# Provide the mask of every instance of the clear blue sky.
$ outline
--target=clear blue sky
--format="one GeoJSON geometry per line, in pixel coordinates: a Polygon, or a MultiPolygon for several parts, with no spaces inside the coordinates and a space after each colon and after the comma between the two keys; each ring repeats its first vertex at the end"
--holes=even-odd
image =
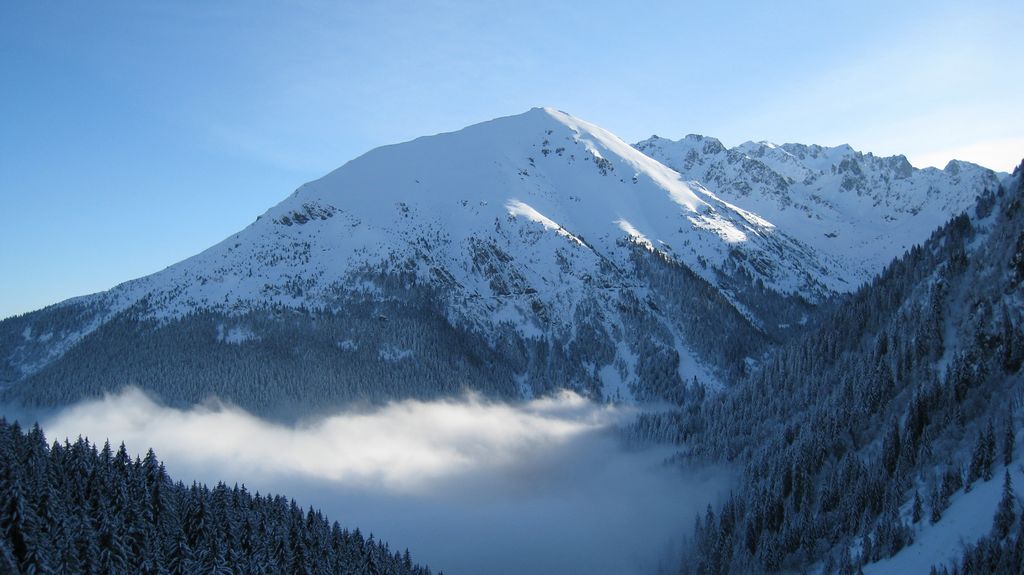
{"type": "Polygon", "coordinates": [[[3,2],[0,18],[0,318],[160,270],[230,235],[299,186],[371,148],[545,105],[556,106],[634,141],[655,133],[668,138],[703,132],[732,146],[748,139],[850,145],[877,154],[905,153],[917,165],[942,164],[954,155],[1006,171],[1024,155],[1024,117],[1021,113],[1024,2],[578,2],[474,2],[3,2]]]}

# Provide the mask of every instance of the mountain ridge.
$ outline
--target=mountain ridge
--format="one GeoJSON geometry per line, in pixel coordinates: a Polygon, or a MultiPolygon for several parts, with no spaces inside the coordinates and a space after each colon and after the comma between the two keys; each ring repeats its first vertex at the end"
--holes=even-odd
{"type": "MultiPolygon", "coordinates": [[[[315,394],[298,379],[273,390],[286,376],[265,355],[300,366],[311,361],[325,370],[316,390],[344,402],[368,394],[385,399],[419,373],[432,382],[398,395],[449,394],[459,389],[445,378],[504,397],[528,396],[567,386],[596,398],[673,398],[695,380],[716,387],[748,369],[769,346],[801,328],[814,303],[859,285],[842,258],[818,249],[801,230],[779,225],[730,201],[728,188],[711,189],[593,124],[551,108],[534,108],[528,112],[376,149],[299,188],[244,229],[198,254],[154,274],[0,323],[0,380],[6,381],[4,394],[27,402],[47,404],[153,379],[154,392],[189,402],[213,392],[246,404],[247,376],[218,372],[237,361],[236,371],[249,371],[242,360],[259,363],[267,396],[249,407],[267,411],[278,401],[300,406],[315,394]],[[202,373],[174,362],[186,348],[218,358],[202,373]],[[379,382],[381,375],[393,374],[400,382],[373,391],[355,379],[357,373],[379,382]],[[78,362],[92,366],[79,375],[63,357],[78,348],[78,362]],[[173,378],[191,380],[189,391],[173,388],[173,378]],[[142,356],[168,354],[165,362],[142,356]],[[215,372],[232,384],[212,379],[215,372]]],[[[744,155],[739,165],[757,168],[748,179],[781,174],[744,155]]],[[[708,156],[729,155],[717,140],[706,139],[708,156]]]]}
{"type": "Polygon", "coordinates": [[[1007,175],[961,160],[951,160],[943,170],[913,167],[903,155],[881,157],[857,151],[847,144],[832,147],[748,141],[728,149],[718,139],[692,134],[675,141],[655,136],[634,144],[639,149],[678,171],[685,177],[696,179],[727,201],[742,204],[780,226],[805,243],[810,243],[851,271],[854,287],[871,279],[887,262],[926,238],[931,231],[953,215],[970,208],[980,194],[996,188],[1007,175]]]}

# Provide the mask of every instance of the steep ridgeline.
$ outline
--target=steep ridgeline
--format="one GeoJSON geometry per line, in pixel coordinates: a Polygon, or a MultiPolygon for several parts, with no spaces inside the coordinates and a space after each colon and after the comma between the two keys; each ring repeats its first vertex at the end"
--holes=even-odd
{"type": "Polygon", "coordinates": [[[755,214],[724,201],[598,127],[553,109],[534,109],[526,113],[375,150],[302,187],[247,228],[202,253],[155,274],[0,323],[0,376],[7,399],[35,405],[61,404],[128,385],[138,385],[173,403],[192,403],[214,393],[263,414],[294,414],[347,401],[439,396],[471,388],[496,397],[520,397],[568,386],[596,398],[647,397],[674,399],[694,377],[709,384],[733,379],[804,317],[811,303],[855,285],[842,266],[755,214]]]}
{"type": "Polygon", "coordinates": [[[850,272],[851,290],[870,279],[895,257],[927,238],[928,234],[952,216],[971,207],[979,195],[998,187],[1000,174],[974,164],[953,160],[942,170],[913,168],[904,156],[878,157],[853,150],[850,146],[824,147],[813,145],[748,142],[727,150],[716,138],[690,135],[676,142],[655,136],[634,145],[637,149],[681,173],[687,179],[697,180],[722,199],[753,211],[801,241],[842,264],[850,272]]]}
{"type": "Polygon", "coordinates": [[[189,485],[172,481],[151,449],[143,460],[130,458],[123,445],[115,452],[108,443],[100,449],[83,439],[49,445],[38,426],[27,432],[0,419],[0,574],[66,574],[218,574],[237,573],[286,574],[431,575],[431,569],[413,564],[409,552],[392,552],[387,544],[328,521],[318,510],[303,510],[285,497],[249,493],[245,487],[189,485]]]}
{"type": "MultiPolygon", "coordinates": [[[[983,195],[968,213],[954,218],[885,269],[870,285],[837,300],[816,326],[783,346],[745,381],[714,397],[696,394],[675,414],[645,416],[633,430],[639,435],[669,437],[684,446],[683,460],[727,460],[744,468],[730,499],[701,518],[683,573],[745,573],[816,570],[844,574],[899,553],[916,539],[959,528],[956,518],[943,522],[948,507],[973,488],[990,492],[988,481],[998,481],[1021,460],[1014,439],[1020,432],[1022,416],[1024,338],[1024,164],[995,193],[983,195]]],[[[1024,542],[1024,525],[1012,523],[1018,512],[1011,499],[999,516],[995,506],[973,511],[998,520],[982,551],[964,560],[991,562],[966,572],[1020,572],[1024,555],[1013,547],[1024,542]]],[[[947,537],[951,542],[987,534],[986,530],[947,537]]]]}

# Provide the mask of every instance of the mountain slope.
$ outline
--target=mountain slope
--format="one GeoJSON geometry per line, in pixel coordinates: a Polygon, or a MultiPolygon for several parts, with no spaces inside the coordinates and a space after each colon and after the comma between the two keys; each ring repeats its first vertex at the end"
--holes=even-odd
{"type": "MultiPolygon", "coordinates": [[[[0,383],[5,398],[33,405],[58,405],[134,384],[176,404],[189,404],[214,394],[260,413],[293,417],[346,402],[451,395],[469,388],[495,397],[520,398],[568,387],[598,399],[682,399],[693,380],[717,387],[744,376],[772,346],[801,330],[817,302],[854,289],[883,266],[876,253],[892,252],[897,231],[919,242],[925,233],[883,210],[877,215],[867,203],[913,195],[889,176],[850,181],[848,171],[865,170],[870,158],[814,147],[777,153],[727,150],[709,138],[681,143],[693,148],[676,172],[640,150],[673,162],[670,146],[629,145],[604,129],[548,107],[446,133],[379,148],[300,188],[245,229],[197,255],[152,275],[0,323],[0,383]],[[823,242],[819,232],[825,224],[842,226],[842,244],[823,242]],[[766,219],[725,199],[731,196],[773,215],[766,219]],[[695,174],[719,189],[714,194],[692,178],[695,174]],[[823,167],[841,156],[844,169],[823,167]],[[855,247],[846,240],[856,232],[864,236],[855,247]]],[[[892,211],[924,220],[959,206],[959,200],[892,211]]],[[[996,177],[965,168],[958,187],[970,195],[996,177]]]]}
{"type": "Polygon", "coordinates": [[[765,267],[749,271],[777,290],[816,298],[844,285],[840,273],[760,217],[723,201],[637,151],[603,129],[551,109],[535,109],[527,113],[372,151],[321,179],[305,185],[242,232],[199,255],[159,273],[119,287],[110,295],[116,308],[148,296],[155,315],[174,316],[193,308],[267,300],[288,305],[329,302],[339,284],[361,268],[388,261],[429,281],[442,273],[470,297],[503,298],[529,287],[556,301],[582,281],[580,268],[601,274],[600,265],[625,266],[629,259],[620,243],[626,239],[657,251],[714,281],[714,270],[725,269],[733,247],[765,260],[765,267]],[[495,277],[482,263],[491,240],[514,259],[506,277],[495,277]],[[575,267],[566,273],[565,260],[575,267]]]}
{"type": "Polygon", "coordinates": [[[449,394],[466,387],[509,398],[570,386],[596,397],[670,397],[695,377],[709,384],[735,376],[808,311],[808,303],[851,286],[841,267],[760,217],[724,201],[598,127],[553,109],[534,109],[526,113],[375,150],[302,187],[241,232],[191,258],[156,274],[0,323],[0,348],[8,397],[31,403],[58,404],[125,385],[140,385],[174,401],[193,402],[213,392],[263,412],[289,407],[299,412],[312,402],[449,394]]]}
{"type": "MultiPolygon", "coordinates": [[[[699,520],[696,536],[682,571],[704,573],[819,571],[844,574],[902,552],[918,535],[957,529],[944,517],[954,497],[1020,463],[1013,439],[1022,427],[1018,406],[1024,385],[1024,314],[1024,169],[1022,165],[997,191],[981,196],[974,208],[939,227],[926,242],[893,261],[878,278],[855,293],[838,298],[805,333],[777,349],[752,376],[710,401],[696,394],[677,413],[649,416],[635,429],[639,435],[660,435],[682,443],[686,461],[728,460],[745,468],[734,492],[723,505],[699,520]]],[[[996,509],[978,510],[991,518],[996,509]]],[[[1005,546],[985,552],[1006,553],[1005,546]]],[[[996,572],[993,566],[972,572],[996,572]]]]}
{"type": "Polygon", "coordinates": [[[728,150],[715,138],[691,135],[675,142],[655,136],[634,145],[637,149],[680,172],[685,178],[698,180],[720,197],[754,211],[804,243],[842,264],[852,277],[853,288],[871,279],[891,260],[927,238],[931,231],[955,214],[970,208],[980,194],[996,189],[1002,175],[968,162],[952,161],[942,171],[934,168],[915,169],[904,156],[880,157],[855,151],[848,145],[830,147],[796,144],[777,145],[766,142],[747,142],[728,150]]]}

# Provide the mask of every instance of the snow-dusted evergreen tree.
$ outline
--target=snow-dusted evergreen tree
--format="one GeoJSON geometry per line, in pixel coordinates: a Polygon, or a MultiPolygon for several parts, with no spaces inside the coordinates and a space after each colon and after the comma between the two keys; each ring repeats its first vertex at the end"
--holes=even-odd
{"type": "Polygon", "coordinates": [[[313,509],[306,511],[281,496],[250,495],[244,487],[186,485],[172,482],[151,449],[144,459],[130,459],[123,444],[115,452],[108,443],[100,449],[85,440],[48,446],[38,425],[26,433],[18,424],[0,418],[0,573],[46,575],[52,573],[154,575],[273,575],[345,573],[365,573],[406,575],[429,575],[431,570],[413,564],[409,554],[392,552],[386,544],[342,528],[313,509]]]}
{"type": "Polygon", "coordinates": [[[1013,525],[1015,518],[1016,500],[1014,494],[1011,477],[1008,468],[1004,473],[1003,488],[1002,495],[994,521],[994,527],[995,536],[1000,539],[1005,538],[1009,533],[1013,525]]]}
{"type": "Polygon", "coordinates": [[[912,511],[912,522],[916,524],[922,520],[923,516],[923,502],[919,491],[915,491],[914,495],[912,511]]]}

